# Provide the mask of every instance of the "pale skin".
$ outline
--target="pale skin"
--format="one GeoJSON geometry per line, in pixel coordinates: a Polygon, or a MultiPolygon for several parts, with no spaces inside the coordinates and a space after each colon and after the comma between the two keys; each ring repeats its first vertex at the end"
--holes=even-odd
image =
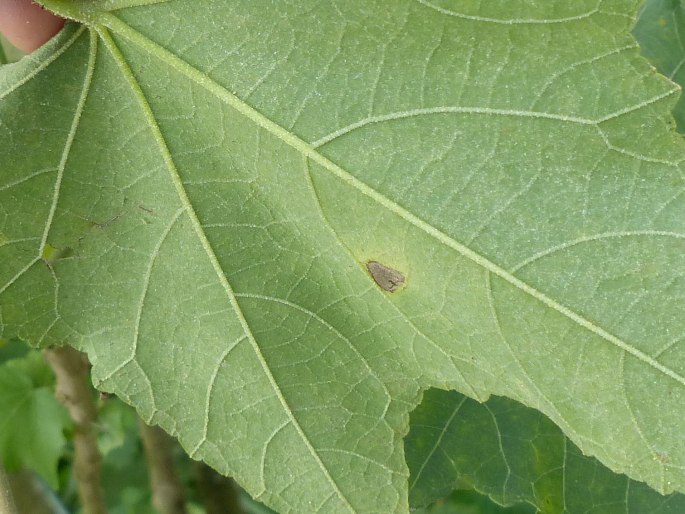
{"type": "Polygon", "coordinates": [[[30,53],[44,44],[58,32],[64,24],[64,20],[58,17],[29,0],[0,0],[0,32],[15,46],[25,52],[30,53]]]}

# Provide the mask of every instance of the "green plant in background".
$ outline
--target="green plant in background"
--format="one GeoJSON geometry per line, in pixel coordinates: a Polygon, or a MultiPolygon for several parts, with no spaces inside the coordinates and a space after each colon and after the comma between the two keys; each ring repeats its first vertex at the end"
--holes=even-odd
{"type": "MultiPolygon", "coordinates": [[[[685,10],[682,2],[674,0],[650,0],[644,4],[634,31],[635,35],[641,46],[641,51],[660,72],[682,86],[685,82],[685,33],[683,29],[685,25],[685,10]]],[[[685,101],[681,94],[673,111],[678,131],[682,133],[685,129],[685,101]]]]}
{"type": "Polygon", "coordinates": [[[3,349],[3,357],[8,356],[0,362],[0,411],[3,415],[0,419],[0,450],[5,466],[18,469],[22,467],[27,467],[35,470],[43,476],[52,487],[58,487],[57,463],[65,443],[64,433],[69,427],[69,418],[67,414],[56,401],[53,393],[54,379],[50,370],[39,352],[29,352],[21,356],[10,349],[3,349]]]}
{"type": "MultiPolygon", "coordinates": [[[[685,448],[677,435],[683,432],[685,251],[682,157],[685,146],[671,125],[679,89],[650,67],[630,34],[639,2],[611,0],[470,3],[453,1],[299,2],[274,6],[259,2],[150,2],[51,0],[44,5],[83,24],[72,24],[31,58],[3,68],[0,77],[0,130],[7,150],[0,154],[0,331],[39,346],[66,343],[88,353],[97,388],[114,393],[178,439],[187,452],[234,478],[253,496],[280,512],[392,512],[424,507],[456,489],[476,489],[512,510],[462,492],[429,507],[431,512],[585,512],[683,511],[685,448]]],[[[685,47],[663,43],[678,40],[682,15],[680,2],[648,2],[635,32],[660,71],[678,80],[685,47]]]]}

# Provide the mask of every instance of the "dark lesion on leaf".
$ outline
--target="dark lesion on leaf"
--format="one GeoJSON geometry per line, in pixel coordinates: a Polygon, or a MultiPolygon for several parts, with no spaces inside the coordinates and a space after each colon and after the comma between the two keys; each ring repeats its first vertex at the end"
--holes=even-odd
{"type": "Polygon", "coordinates": [[[373,279],[380,288],[391,293],[403,286],[405,282],[405,278],[402,273],[379,262],[375,261],[370,261],[366,263],[367,269],[373,279]]]}

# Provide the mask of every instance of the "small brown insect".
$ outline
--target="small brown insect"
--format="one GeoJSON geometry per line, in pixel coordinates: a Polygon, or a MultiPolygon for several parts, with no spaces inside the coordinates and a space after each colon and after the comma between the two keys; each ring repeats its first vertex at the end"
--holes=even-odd
{"type": "Polygon", "coordinates": [[[376,261],[369,261],[366,265],[369,272],[376,283],[380,287],[384,290],[392,293],[404,284],[405,278],[403,274],[396,270],[386,266],[376,261]]]}

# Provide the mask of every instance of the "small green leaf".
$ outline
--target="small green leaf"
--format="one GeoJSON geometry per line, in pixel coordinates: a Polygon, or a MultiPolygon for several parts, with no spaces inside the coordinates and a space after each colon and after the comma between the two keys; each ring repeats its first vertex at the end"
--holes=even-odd
{"type": "Polygon", "coordinates": [[[0,454],[0,458],[8,469],[30,468],[38,473],[53,487],[57,487],[57,464],[65,444],[64,430],[71,424],[69,416],[61,405],[54,398],[52,387],[53,380],[50,369],[43,360],[40,352],[34,351],[21,358],[8,361],[0,366],[0,454]]]}

